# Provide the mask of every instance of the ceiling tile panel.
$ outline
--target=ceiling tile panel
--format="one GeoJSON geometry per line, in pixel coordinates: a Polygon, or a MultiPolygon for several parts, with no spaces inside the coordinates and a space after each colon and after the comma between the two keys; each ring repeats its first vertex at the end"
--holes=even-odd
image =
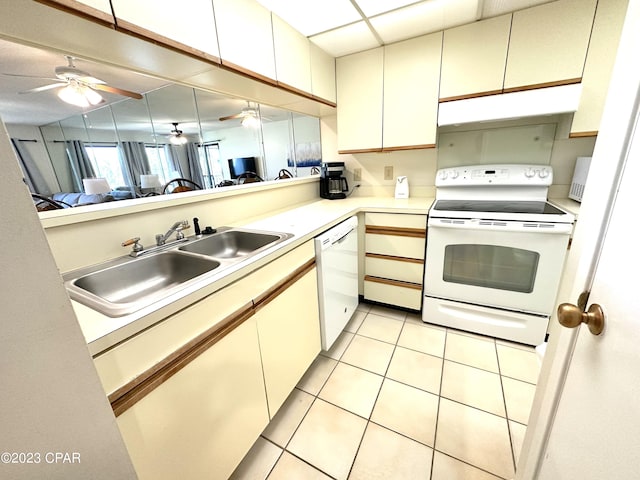
{"type": "Polygon", "coordinates": [[[369,17],[394,10],[411,4],[420,3],[415,0],[356,0],[357,4],[364,14],[369,17]]]}
{"type": "Polygon", "coordinates": [[[475,21],[477,14],[477,0],[429,0],[371,18],[370,21],[373,27],[385,43],[391,43],[475,21]]]}
{"type": "Polygon", "coordinates": [[[338,57],[379,46],[378,42],[364,21],[362,21],[344,27],[314,36],[310,37],[310,40],[331,55],[335,57],[338,57]]]}
{"type": "Polygon", "coordinates": [[[309,36],[361,20],[361,16],[349,0],[306,0],[302,1],[280,0],[256,0],[262,5],[276,14],[286,22],[305,36],[309,36]]]}

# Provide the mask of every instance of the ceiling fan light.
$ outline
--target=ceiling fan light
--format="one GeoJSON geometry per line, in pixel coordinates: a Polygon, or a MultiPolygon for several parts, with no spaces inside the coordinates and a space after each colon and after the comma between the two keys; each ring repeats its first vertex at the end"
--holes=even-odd
{"type": "Polygon", "coordinates": [[[94,105],[96,105],[104,101],[103,97],[101,95],[90,88],[73,83],[69,83],[68,85],[58,91],[58,97],[65,102],[77,106],[84,108],[94,105]]]}
{"type": "Polygon", "coordinates": [[[70,84],[59,90],[57,94],[60,99],[67,103],[77,106],[85,108],[91,105],[90,104],[86,97],[77,85],[70,84]]]}
{"type": "Polygon", "coordinates": [[[178,145],[183,145],[187,143],[188,139],[184,136],[181,134],[177,134],[179,135],[172,135],[169,137],[169,141],[171,144],[178,145]]]}
{"type": "Polygon", "coordinates": [[[84,94],[89,103],[94,106],[99,104],[103,102],[105,100],[104,99],[99,93],[92,89],[88,87],[82,87],[84,90],[84,94]]]}
{"type": "Polygon", "coordinates": [[[243,117],[241,121],[241,125],[244,127],[251,128],[258,128],[258,127],[260,123],[257,117],[253,115],[248,115],[244,117],[243,117]]]}

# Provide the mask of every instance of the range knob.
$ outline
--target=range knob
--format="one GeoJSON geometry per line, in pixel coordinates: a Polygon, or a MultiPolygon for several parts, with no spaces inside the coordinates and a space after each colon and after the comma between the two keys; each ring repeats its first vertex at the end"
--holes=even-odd
{"type": "Polygon", "coordinates": [[[459,174],[460,173],[456,170],[452,170],[451,173],[451,178],[454,179],[458,178],[459,174]]]}
{"type": "Polygon", "coordinates": [[[532,168],[530,167],[526,169],[524,173],[525,177],[530,178],[534,177],[536,173],[536,171],[532,168]]]}
{"type": "Polygon", "coordinates": [[[446,180],[448,176],[448,171],[446,170],[441,170],[439,174],[440,179],[442,180],[446,180]]]}
{"type": "Polygon", "coordinates": [[[549,175],[549,170],[545,168],[542,168],[538,173],[539,177],[543,179],[548,177],[549,175]]]}

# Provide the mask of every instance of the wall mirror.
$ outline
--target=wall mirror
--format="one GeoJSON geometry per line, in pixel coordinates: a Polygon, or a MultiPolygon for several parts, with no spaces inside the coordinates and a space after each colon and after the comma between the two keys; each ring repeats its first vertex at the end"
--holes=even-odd
{"type": "MultiPolygon", "coordinates": [[[[78,61],[79,65],[95,74],[129,90],[142,93],[142,99],[124,98],[106,98],[106,104],[86,109],[74,107],[77,113],[69,116],[69,105],[63,104],[51,90],[25,95],[16,95],[17,91],[25,88],[24,81],[4,83],[0,90],[0,113],[17,148],[32,164],[37,166],[45,180],[32,190],[37,193],[62,200],[67,193],[87,193],[83,180],[95,177],[106,179],[109,190],[101,193],[108,201],[171,193],[178,187],[190,189],[213,189],[246,183],[306,176],[317,173],[321,160],[320,123],[318,118],[218,93],[165,82],[135,74],[121,73],[112,81],[108,75],[113,68],[91,64],[87,67],[78,61]],[[13,114],[13,103],[6,100],[8,94],[26,104],[42,102],[49,118],[46,123],[30,122],[13,114]],[[185,180],[171,185],[166,184],[175,179],[185,180]],[[143,77],[137,88],[136,77],[143,77]],[[58,116],[53,122],[49,117],[58,116]],[[59,104],[59,113],[54,112],[59,104]]],[[[34,76],[46,74],[41,67],[37,74],[20,66],[18,51],[27,56],[37,49],[0,41],[0,59],[10,52],[14,57],[7,68],[34,76]]],[[[29,89],[47,82],[29,77],[29,89]]],[[[61,55],[50,53],[54,58],[50,62],[60,62],[61,55]]],[[[93,196],[85,203],[98,203],[93,196]]],[[[48,53],[38,49],[39,58],[48,53]]]]}

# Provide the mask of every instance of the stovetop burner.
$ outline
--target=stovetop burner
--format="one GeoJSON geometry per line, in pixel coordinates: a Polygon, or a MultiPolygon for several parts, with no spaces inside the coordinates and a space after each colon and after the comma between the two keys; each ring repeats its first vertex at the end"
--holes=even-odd
{"type": "Polygon", "coordinates": [[[539,201],[513,201],[491,200],[437,200],[432,210],[441,211],[472,212],[503,213],[538,214],[553,215],[561,215],[566,213],[547,202],[539,201]]]}

